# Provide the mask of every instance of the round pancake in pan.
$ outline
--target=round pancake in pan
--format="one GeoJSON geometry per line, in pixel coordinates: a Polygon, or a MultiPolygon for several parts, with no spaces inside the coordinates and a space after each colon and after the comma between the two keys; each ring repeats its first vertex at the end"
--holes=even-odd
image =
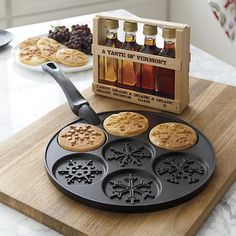
{"type": "Polygon", "coordinates": [[[134,112],[120,112],[120,113],[109,115],[104,121],[103,125],[105,130],[109,133],[115,136],[128,137],[136,136],[141,134],[147,130],[149,126],[149,124],[148,119],[144,116],[138,113],[134,112]]]}
{"type": "Polygon", "coordinates": [[[58,136],[58,142],[61,147],[67,150],[71,151],[86,152],[94,150],[100,147],[105,141],[105,135],[103,131],[99,128],[95,126],[88,124],[80,123],[82,124],[76,124],[70,125],[61,130],[58,136]]]}
{"type": "Polygon", "coordinates": [[[196,143],[197,139],[197,135],[195,131],[189,126],[181,123],[169,122],[165,123],[163,123],[156,126],[150,131],[149,136],[150,141],[155,145],[161,148],[163,148],[167,150],[183,150],[191,147],[196,143]]]}

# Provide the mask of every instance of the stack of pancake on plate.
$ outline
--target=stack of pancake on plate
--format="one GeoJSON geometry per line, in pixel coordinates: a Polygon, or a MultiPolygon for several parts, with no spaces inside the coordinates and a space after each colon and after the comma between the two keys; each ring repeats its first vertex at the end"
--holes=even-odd
{"type": "Polygon", "coordinates": [[[82,66],[88,63],[88,56],[82,52],[74,49],[70,49],[54,40],[50,38],[45,38],[33,37],[35,38],[30,38],[22,42],[20,45],[19,60],[23,63],[29,65],[39,65],[47,61],[53,61],[57,63],[61,63],[67,66],[72,67],[77,67],[82,66]]]}

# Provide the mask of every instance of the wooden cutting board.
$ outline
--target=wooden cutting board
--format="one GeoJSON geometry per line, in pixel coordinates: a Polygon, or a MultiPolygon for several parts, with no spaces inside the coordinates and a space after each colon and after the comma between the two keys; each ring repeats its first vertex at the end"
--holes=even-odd
{"type": "MultiPolygon", "coordinates": [[[[236,87],[229,86],[204,80],[191,78],[190,84],[191,90],[191,103],[182,115],[177,115],[202,131],[213,143],[216,149],[217,157],[216,171],[208,187],[199,195],[186,203],[170,209],[148,213],[130,214],[114,213],[98,210],[71,200],[58,191],[51,183],[48,178],[43,164],[45,147],[54,133],[67,124],[77,119],[70,110],[67,104],[61,106],[48,114],[22,131],[7,140],[0,145],[0,201],[50,227],[65,235],[123,235],[193,235],[205,220],[211,211],[235,179],[236,171],[236,160],[235,156],[236,150],[236,87]]],[[[83,94],[97,112],[122,109],[136,109],[149,110],[151,109],[95,95],[88,89],[83,94]]]]}

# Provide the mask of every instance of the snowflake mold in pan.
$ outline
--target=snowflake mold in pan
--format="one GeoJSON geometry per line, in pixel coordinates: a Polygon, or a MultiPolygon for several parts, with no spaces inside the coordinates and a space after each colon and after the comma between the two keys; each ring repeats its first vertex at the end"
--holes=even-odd
{"type": "MultiPolygon", "coordinates": [[[[174,117],[158,113],[143,111],[135,111],[145,116],[149,122],[149,128],[143,133],[137,136],[131,137],[121,137],[115,136],[106,132],[103,126],[103,121],[110,115],[120,111],[113,112],[106,112],[98,114],[101,123],[96,126],[105,132],[106,139],[103,145],[94,150],[86,152],[82,152],[66,150],[58,144],[58,136],[60,132],[56,133],[49,143],[45,153],[45,166],[50,179],[55,186],[65,194],[70,197],[88,205],[105,210],[121,212],[142,212],[158,210],[175,206],[192,198],[202,191],[207,185],[213,173],[215,166],[215,152],[210,142],[202,133],[195,129],[198,138],[196,144],[187,149],[179,151],[169,151],[158,147],[152,144],[149,139],[150,130],[157,125],[166,122],[176,122],[186,124],[185,122],[174,117]]],[[[77,124],[86,123],[82,118],[71,124],[77,124]]]]}
{"type": "Polygon", "coordinates": [[[80,183],[83,181],[84,181],[84,183],[90,184],[93,182],[95,175],[98,175],[102,173],[102,170],[100,169],[95,168],[94,164],[92,160],[86,161],[74,161],[70,160],[65,168],[65,169],[58,170],[58,173],[65,176],[67,183],[68,184],[74,184],[76,180],[79,184],[80,183]]]}

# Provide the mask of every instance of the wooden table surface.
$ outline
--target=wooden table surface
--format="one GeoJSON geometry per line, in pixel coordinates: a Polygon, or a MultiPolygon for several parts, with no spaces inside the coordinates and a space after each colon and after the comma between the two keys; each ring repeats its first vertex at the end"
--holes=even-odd
{"type": "MultiPolygon", "coordinates": [[[[77,119],[70,110],[67,104],[62,105],[14,136],[3,142],[0,146],[0,201],[49,226],[65,235],[146,235],[190,235],[194,234],[235,179],[236,169],[236,160],[235,156],[236,150],[236,87],[229,86],[213,82],[191,78],[190,82],[191,96],[191,101],[189,106],[182,115],[174,115],[190,123],[203,132],[212,142],[216,150],[217,158],[216,170],[212,179],[207,188],[199,195],[193,199],[176,207],[156,212],[133,214],[114,213],[98,210],[71,200],[58,191],[50,182],[44,169],[44,151],[49,140],[59,129],[77,119]]],[[[83,94],[96,112],[124,109],[133,109],[150,110],[152,109],[95,95],[88,89],[83,94]]]]}

